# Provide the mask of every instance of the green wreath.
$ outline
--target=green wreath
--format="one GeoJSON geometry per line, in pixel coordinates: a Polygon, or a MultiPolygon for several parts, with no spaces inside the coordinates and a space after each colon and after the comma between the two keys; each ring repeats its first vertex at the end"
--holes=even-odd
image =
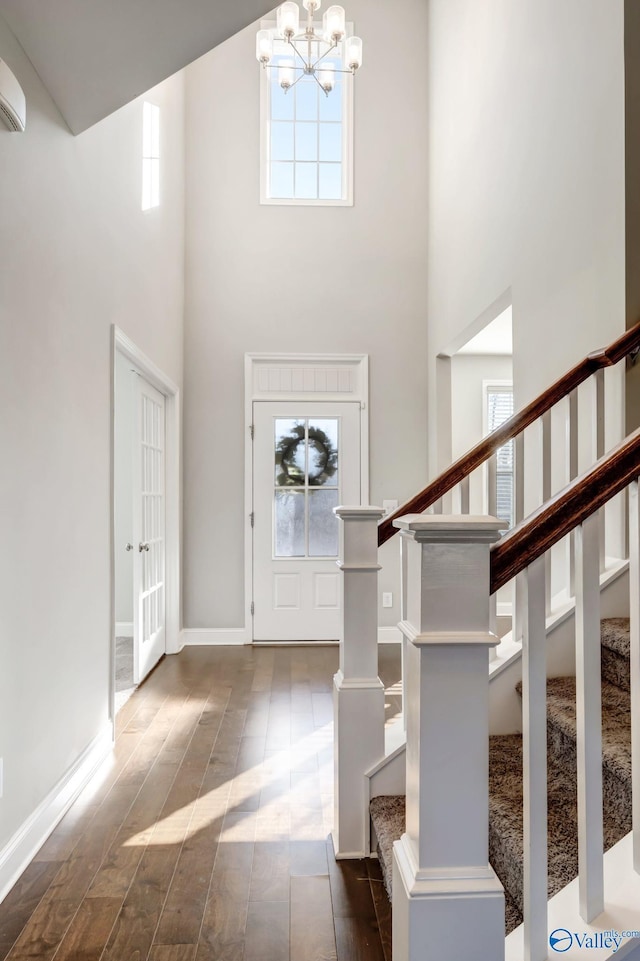
{"type": "Polygon", "coordinates": [[[313,448],[318,454],[317,462],[312,469],[309,462],[308,480],[309,486],[323,486],[337,471],[338,452],[325,432],[319,428],[309,426],[307,433],[304,423],[295,425],[289,435],[280,438],[275,450],[276,478],[276,486],[305,486],[305,467],[300,467],[296,460],[296,456],[300,444],[304,444],[307,436],[309,448],[313,448]]]}

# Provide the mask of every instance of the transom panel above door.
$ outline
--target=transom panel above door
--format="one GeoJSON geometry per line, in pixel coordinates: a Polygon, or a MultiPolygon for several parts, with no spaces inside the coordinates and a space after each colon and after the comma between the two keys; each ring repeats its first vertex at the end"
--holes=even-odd
{"type": "Polygon", "coordinates": [[[339,523],[332,510],[340,504],[359,504],[361,491],[361,429],[360,402],[303,402],[254,402],[253,479],[253,638],[258,641],[292,641],[337,640],[340,635],[342,616],[341,575],[336,563],[340,554],[339,523]]]}

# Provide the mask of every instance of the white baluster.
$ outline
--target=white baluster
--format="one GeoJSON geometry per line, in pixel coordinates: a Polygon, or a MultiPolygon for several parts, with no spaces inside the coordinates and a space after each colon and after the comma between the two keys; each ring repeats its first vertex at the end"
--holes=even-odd
{"type": "MultiPolygon", "coordinates": [[[[524,517],[524,495],[525,485],[524,481],[525,465],[525,444],[524,432],[521,432],[514,440],[514,458],[515,480],[514,505],[515,523],[518,524],[524,517]]],[[[521,642],[523,638],[524,630],[523,614],[525,589],[524,584],[524,572],[516,577],[513,594],[513,604],[512,619],[513,631],[512,636],[514,641],[521,642]]]]}
{"type": "Polygon", "coordinates": [[[462,479],[459,486],[460,488],[460,513],[468,515],[470,511],[470,481],[469,474],[462,479]]]}
{"type": "MultiPolygon", "coordinates": [[[[600,459],[605,454],[605,369],[600,369],[594,374],[595,386],[595,415],[596,433],[595,444],[596,459],[600,459]]],[[[606,567],[606,511],[603,506],[599,512],[599,569],[602,573],[606,567]]]]}
{"type": "Polygon", "coordinates": [[[640,873],[640,496],[638,480],[629,485],[629,570],[630,592],[630,658],[632,781],[633,861],[635,871],[640,873]]]}
{"type": "Polygon", "coordinates": [[[599,518],[597,513],[586,520],[575,532],[576,610],[576,695],[579,885],[579,908],[582,919],[589,922],[604,910],[603,845],[601,690],[599,548],[599,518]]]}
{"type": "MultiPolygon", "coordinates": [[[[578,475],[579,468],[578,461],[578,438],[578,390],[574,389],[568,396],[568,412],[566,425],[567,433],[567,458],[568,480],[572,482],[578,475]]],[[[574,546],[575,536],[573,532],[569,535],[569,597],[575,597],[575,550],[574,546]]]]}
{"type": "Polygon", "coordinates": [[[525,961],[544,961],[547,957],[548,946],[547,935],[547,758],[546,673],[545,578],[544,557],[540,557],[528,567],[523,578],[523,618],[524,622],[522,699],[523,703],[524,853],[524,939],[525,961]]]}
{"type": "Polygon", "coordinates": [[[494,452],[487,461],[487,500],[488,514],[491,516],[497,516],[497,453],[494,452]]]}
{"type": "MultiPolygon", "coordinates": [[[[542,496],[541,503],[545,504],[550,500],[552,492],[552,438],[551,411],[549,410],[541,417],[542,429],[542,496]]],[[[551,612],[551,601],[552,597],[551,582],[551,551],[545,553],[545,611],[548,616],[551,612]]]]}
{"type": "MultiPolygon", "coordinates": [[[[404,532],[400,532],[399,538],[400,542],[400,565],[401,573],[400,596],[400,621],[404,621],[407,616],[407,588],[408,566],[406,536],[404,532]]],[[[407,638],[402,634],[401,647],[401,667],[402,689],[402,719],[403,727],[406,731],[407,716],[406,711],[405,680],[406,676],[407,654],[407,638]]]]}
{"type": "Polygon", "coordinates": [[[343,523],[343,556],[338,565],[343,572],[343,635],[341,639],[339,669],[334,678],[334,820],[333,841],[336,858],[361,858],[369,853],[369,826],[368,799],[365,795],[365,771],[382,759],[384,752],[384,687],[378,676],[378,557],[377,534],[378,521],[386,514],[381,507],[346,507],[340,506],[334,511],[343,523]]]}
{"type": "Polygon", "coordinates": [[[488,517],[409,515],[394,522],[405,534],[408,558],[407,617],[399,626],[408,640],[406,677],[407,709],[407,831],[394,846],[393,889],[393,956],[395,961],[500,961],[504,956],[504,893],[488,861],[488,651],[498,640],[489,630],[489,547],[499,536],[500,521],[488,517]]]}

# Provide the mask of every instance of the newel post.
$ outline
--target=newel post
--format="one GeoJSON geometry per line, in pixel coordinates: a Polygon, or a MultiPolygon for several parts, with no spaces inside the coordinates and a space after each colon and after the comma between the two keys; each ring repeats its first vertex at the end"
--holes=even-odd
{"type": "Polygon", "coordinates": [[[378,557],[377,526],[385,511],[376,507],[340,507],[334,509],[343,524],[342,558],[337,564],[343,572],[343,629],[340,641],[340,667],[334,678],[334,819],[333,841],[336,858],[361,858],[369,853],[369,828],[368,797],[365,790],[365,772],[382,758],[384,751],[384,687],[378,676],[378,557]]]}
{"type": "Polygon", "coordinates": [[[490,630],[489,555],[491,544],[498,539],[501,524],[496,518],[458,515],[407,515],[394,523],[401,530],[407,557],[406,614],[399,626],[406,640],[405,700],[407,716],[406,832],[393,847],[393,961],[497,961],[504,958],[504,896],[501,884],[488,862],[488,675],[489,651],[499,640],[490,630]]]}

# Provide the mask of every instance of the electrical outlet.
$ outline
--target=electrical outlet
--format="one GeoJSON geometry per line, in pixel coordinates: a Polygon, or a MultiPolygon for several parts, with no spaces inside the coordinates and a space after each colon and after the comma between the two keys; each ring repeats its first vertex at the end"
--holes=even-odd
{"type": "Polygon", "coordinates": [[[383,510],[384,510],[386,515],[393,513],[398,507],[398,499],[389,499],[387,500],[383,500],[382,503],[383,510]]]}
{"type": "Polygon", "coordinates": [[[384,592],[382,595],[382,604],[383,608],[391,608],[393,605],[393,597],[392,592],[384,592]]]}

